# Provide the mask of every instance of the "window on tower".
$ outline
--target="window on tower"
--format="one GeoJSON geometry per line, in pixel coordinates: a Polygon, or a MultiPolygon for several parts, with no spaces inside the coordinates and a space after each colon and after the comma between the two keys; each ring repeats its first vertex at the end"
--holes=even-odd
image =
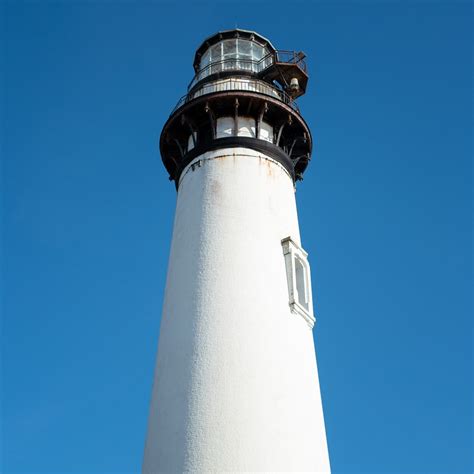
{"type": "Polygon", "coordinates": [[[257,138],[273,143],[273,127],[267,123],[262,121],[260,125],[259,136],[256,137],[256,121],[254,117],[241,116],[238,120],[238,129],[237,129],[234,117],[221,117],[217,118],[216,134],[216,138],[226,138],[230,136],[239,136],[257,138]]]}
{"type": "Polygon", "coordinates": [[[285,262],[289,299],[289,305],[292,312],[303,317],[311,328],[314,326],[315,319],[313,311],[310,270],[306,252],[291,239],[291,236],[282,240],[282,245],[285,262]]]}

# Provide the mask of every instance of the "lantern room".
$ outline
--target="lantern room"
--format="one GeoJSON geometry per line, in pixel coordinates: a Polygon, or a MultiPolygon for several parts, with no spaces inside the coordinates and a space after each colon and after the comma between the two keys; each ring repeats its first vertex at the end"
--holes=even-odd
{"type": "Polygon", "coordinates": [[[266,68],[272,63],[275,49],[267,39],[253,32],[242,30],[229,30],[211,36],[203,42],[196,52],[193,66],[194,67],[196,75],[188,88],[192,88],[196,84],[209,77],[224,77],[231,74],[241,73],[245,75],[252,74],[258,74],[266,68]]]}
{"type": "Polygon", "coordinates": [[[244,146],[270,155],[284,166],[294,181],[301,179],[310,159],[312,144],[310,131],[300,112],[295,100],[305,93],[308,77],[306,70],[305,55],[301,52],[277,50],[266,38],[252,31],[236,29],[216,33],[204,40],[195,53],[193,65],[195,74],[188,87],[187,92],[178,102],[164,127],[160,141],[160,148],[165,166],[178,187],[180,174],[193,159],[208,150],[226,146],[231,147],[244,146]]]}

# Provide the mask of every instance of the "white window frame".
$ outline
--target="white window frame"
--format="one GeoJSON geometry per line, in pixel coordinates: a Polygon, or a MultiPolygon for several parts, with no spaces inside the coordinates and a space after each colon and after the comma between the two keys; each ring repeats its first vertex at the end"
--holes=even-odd
{"type": "Polygon", "coordinates": [[[311,329],[315,323],[315,317],[313,311],[313,303],[311,283],[311,276],[309,263],[307,259],[308,254],[289,237],[281,240],[285,262],[287,278],[289,298],[289,305],[292,312],[303,317],[311,329]],[[304,275],[304,291],[307,298],[307,309],[302,305],[298,297],[296,273],[296,258],[302,264],[304,275]]]}

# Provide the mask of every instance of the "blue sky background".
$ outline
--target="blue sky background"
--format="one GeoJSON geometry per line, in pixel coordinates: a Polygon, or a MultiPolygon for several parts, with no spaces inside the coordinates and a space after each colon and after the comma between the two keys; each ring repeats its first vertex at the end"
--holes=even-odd
{"type": "Polygon", "coordinates": [[[472,472],[471,240],[472,5],[468,2],[391,1],[329,2],[216,2],[176,3],[112,1],[13,1],[1,3],[2,60],[1,145],[3,184],[2,454],[4,472],[82,473],[137,472],[141,464],[176,193],[161,164],[157,144],[162,125],[192,77],[192,54],[203,38],[219,30],[237,27],[257,30],[281,49],[303,49],[307,54],[311,76],[307,94],[298,101],[316,139],[313,160],[297,193],[303,243],[311,258],[317,323],[315,337],[332,467],[334,472],[461,473],[472,472]]]}

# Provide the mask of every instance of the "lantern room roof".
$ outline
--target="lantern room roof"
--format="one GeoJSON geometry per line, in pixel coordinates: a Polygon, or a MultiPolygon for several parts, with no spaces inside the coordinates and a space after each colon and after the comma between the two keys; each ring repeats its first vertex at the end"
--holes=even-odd
{"type": "Polygon", "coordinates": [[[272,53],[276,51],[276,49],[268,39],[261,35],[253,31],[235,28],[237,29],[220,31],[206,38],[198,48],[195,54],[193,65],[196,72],[198,71],[201,57],[209,47],[225,39],[242,38],[252,40],[269,49],[272,53]]]}

